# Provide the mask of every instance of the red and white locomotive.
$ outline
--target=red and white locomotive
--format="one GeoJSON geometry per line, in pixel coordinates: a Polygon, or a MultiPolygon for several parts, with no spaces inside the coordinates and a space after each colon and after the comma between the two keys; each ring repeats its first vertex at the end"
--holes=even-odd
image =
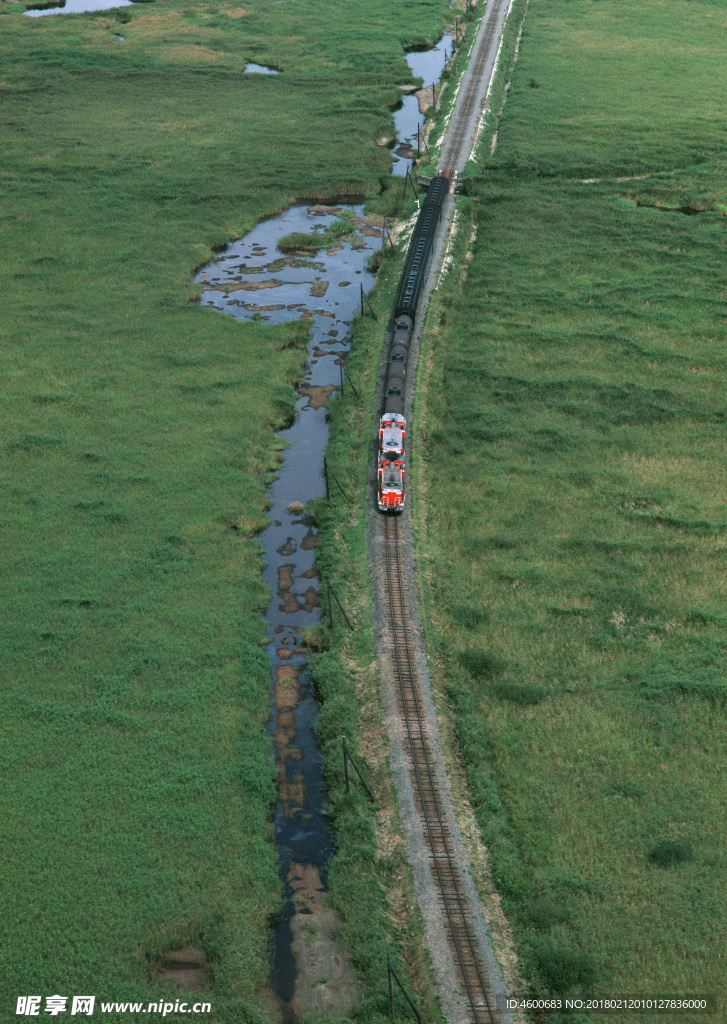
{"type": "Polygon", "coordinates": [[[403,456],[404,451],[406,428],[406,421],[403,415],[399,413],[386,413],[380,419],[379,440],[379,456],[390,451],[403,456]]]}
{"type": "Polygon", "coordinates": [[[381,511],[403,511],[405,498],[405,464],[402,456],[398,456],[393,453],[388,453],[380,457],[378,467],[378,506],[381,511]]]}
{"type": "Polygon", "coordinates": [[[381,511],[400,511],[404,508],[405,494],[405,465],[404,458],[405,450],[406,420],[402,414],[386,412],[380,421],[378,463],[378,506],[381,511]]]}

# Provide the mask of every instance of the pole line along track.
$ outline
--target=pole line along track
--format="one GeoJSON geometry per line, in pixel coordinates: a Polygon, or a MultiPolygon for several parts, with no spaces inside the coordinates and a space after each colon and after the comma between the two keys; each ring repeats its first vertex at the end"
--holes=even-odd
{"type": "Polygon", "coordinates": [[[476,946],[468,920],[468,908],[464,899],[458,869],[450,847],[448,826],[443,814],[430,752],[426,726],[417,689],[417,680],[407,626],[407,612],[400,555],[398,520],[387,517],[385,521],[385,540],[386,574],[394,648],[400,710],[405,722],[410,756],[410,768],[417,807],[422,817],[438,892],[445,914],[449,940],[454,948],[475,1024],[497,1024],[491,1004],[491,997],[480,966],[476,946]]]}
{"type": "MultiPolygon", "coordinates": [[[[455,1024],[512,1024],[513,1018],[502,999],[507,993],[500,966],[495,958],[480,896],[473,882],[468,857],[455,812],[437,724],[419,618],[414,575],[412,527],[410,516],[371,515],[368,542],[371,561],[377,568],[374,603],[381,628],[382,693],[391,745],[391,765],[399,798],[407,855],[413,868],[416,897],[423,916],[425,940],[431,956],[443,1010],[455,1024]]],[[[411,351],[415,359],[407,375],[409,385],[415,376],[419,339],[429,296],[444,258],[445,237],[453,218],[455,180],[468,161],[499,50],[501,35],[512,0],[488,0],[442,143],[438,172],[449,177],[450,187],[425,286],[417,312],[411,351]]],[[[406,395],[406,414],[409,421],[412,396],[410,386],[406,395]]]]}

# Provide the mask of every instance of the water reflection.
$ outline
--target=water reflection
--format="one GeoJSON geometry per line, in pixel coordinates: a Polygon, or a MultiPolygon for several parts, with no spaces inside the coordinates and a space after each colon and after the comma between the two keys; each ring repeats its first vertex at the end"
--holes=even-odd
{"type": "Polygon", "coordinates": [[[245,67],[245,73],[255,73],[277,75],[281,73],[280,71],[270,67],[252,62],[248,62],[245,67]]]}
{"type": "Polygon", "coordinates": [[[44,5],[38,4],[28,9],[24,13],[29,16],[38,16],[63,13],[72,14],[117,8],[131,5],[133,0],[61,0],[60,4],[57,0],[51,0],[51,4],[44,5]]]}
{"type": "Polygon", "coordinates": [[[413,75],[423,78],[423,87],[425,88],[439,81],[447,58],[451,56],[453,48],[453,37],[445,33],[433,48],[426,50],[408,52],[406,56],[413,75]]]}

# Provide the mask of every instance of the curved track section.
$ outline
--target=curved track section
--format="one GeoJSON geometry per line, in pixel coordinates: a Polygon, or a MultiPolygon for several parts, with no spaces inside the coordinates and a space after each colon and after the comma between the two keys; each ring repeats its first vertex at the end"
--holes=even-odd
{"type": "Polygon", "coordinates": [[[421,817],[430,857],[432,874],[445,917],[448,938],[454,950],[474,1024],[498,1024],[494,1012],[494,1000],[485,980],[469,918],[469,912],[449,834],[449,827],[442,809],[418,686],[414,655],[410,645],[404,582],[399,541],[399,527],[397,519],[388,517],[384,520],[386,572],[386,584],[389,601],[390,620],[394,642],[395,690],[400,713],[405,723],[410,772],[417,810],[421,817]]]}

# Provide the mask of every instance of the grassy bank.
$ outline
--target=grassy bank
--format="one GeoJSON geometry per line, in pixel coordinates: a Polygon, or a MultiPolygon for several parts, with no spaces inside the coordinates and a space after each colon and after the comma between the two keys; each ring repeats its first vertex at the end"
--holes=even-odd
{"type": "Polygon", "coordinates": [[[719,4],[595,3],[531,2],[493,162],[484,151],[465,208],[477,230],[471,261],[463,261],[470,231],[459,233],[460,260],[432,311],[427,410],[418,427],[426,442],[419,510],[427,613],[441,675],[442,699],[452,707],[479,819],[532,986],[539,992],[724,993],[724,896],[727,880],[719,823],[724,820],[725,630],[724,374],[722,285],[725,142],[717,98],[727,82],[712,41],[725,30],[725,10],[719,4]]]}
{"type": "Polygon", "coordinates": [[[267,920],[278,906],[277,864],[266,821],[273,792],[271,750],[259,733],[267,714],[269,677],[259,612],[266,602],[254,533],[264,521],[266,485],[277,463],[273,431],[289,417],[304,337],[298,330],[239,323],[191,303],[190,273],[218,246],[296,197],[375,192],[390,157],[372,144],[390,125],[386,105],[409,75],[400,44],[436,35],[443,3],[375,3],[351,16],[351,3],[311,4],[198,4],[177,0],[85,16],[29,18],[3,13],[4,68],[0,90],[3,211],[0,227],[4,313],[0,334],[5,393],[1,414],[3,673],[1,733],[7,771],[2,799],[3,925],[2,1005],[13,1015],[18,994],[93,992],[107,1000],[153,1000],[162,989],[150,976],[154,956],[190,940],[202,945],[210,961],[209,991],[215,1020],[258,1020],[257,992],[267,976],[267,920]],[[241,75],[249,59],[279,66],[280,76],[241,75]]]}

